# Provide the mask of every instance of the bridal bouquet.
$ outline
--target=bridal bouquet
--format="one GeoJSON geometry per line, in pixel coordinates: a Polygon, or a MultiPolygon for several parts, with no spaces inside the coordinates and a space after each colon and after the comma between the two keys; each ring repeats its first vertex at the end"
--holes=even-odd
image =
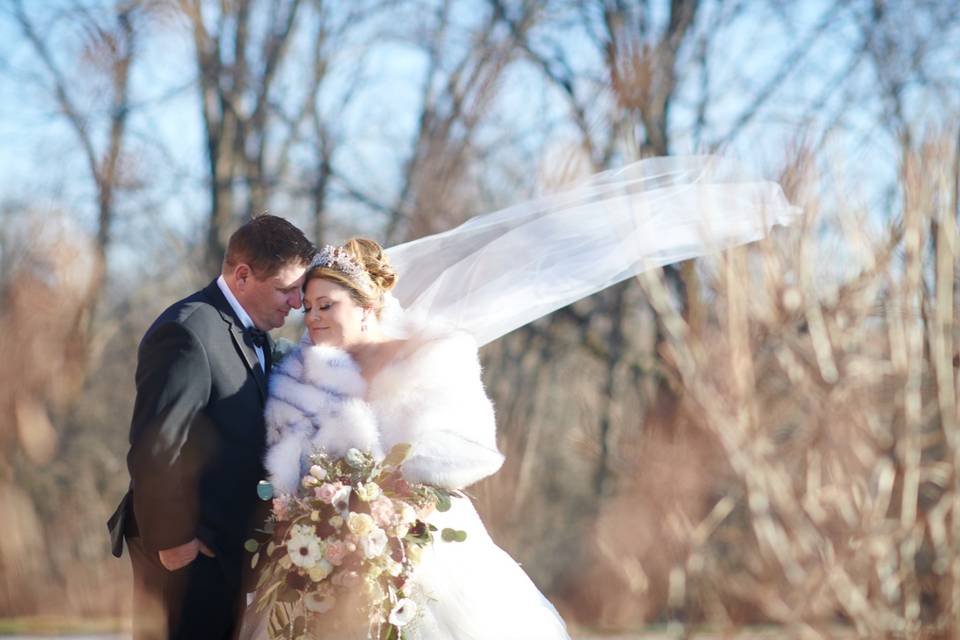
{"type": "MultiPolygon", "coordinates": [[[[444,511],[450,508],[450,492],[426,485],[408,483],[398,471],[409,451],[409,445],[396,445],[381,462],[356,449],[349,449],[343,458],[334,458],[321,451],[311,455],[311,466],[295,495],[274,495],[270,484],[263,481],[257,491],[263,500],[273,500],[273,510],[260,539],[250,538],[246,543],[253,568],[261,567],[257,590],[257,609],[267,615],[270,638],[301,638],[310,632],[313,624],[329,631],[335,620],[366,620],[368,639],[399,640],[404,636],[403,628],[417,616],[417,603],[405,596],[405,584],[419,561],[423,547],[432,542],[437,528],[425,522],[432,510],[444,511]]],[[[466,532],[444,528],[439,534],[444,541],[463,541],[466,532]]]]}

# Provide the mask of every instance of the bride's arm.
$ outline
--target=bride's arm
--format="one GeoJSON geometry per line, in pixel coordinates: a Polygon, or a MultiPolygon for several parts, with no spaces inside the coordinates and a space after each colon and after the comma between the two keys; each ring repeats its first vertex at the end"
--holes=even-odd
{"type": "Polygon", "coordinates": [[[451,489],[464,487],[496,472],[505,460],[497,448],[493,407],[483,388],[480,375],[481,371],[475,341],[466,334],[460,333],[427,343],[411,357],[410,374],[400,382],[406,388],[398,390],[406,399],[398,408],[404,415],[389,417],[398,422],[401,433],[394,434],[396,442],[405,441],[412,445],[409,457],[402,466],[403,475],[412,482],[420,482],[451,489]]]}
{"type": "Polygon", "coordinates": [[[459,489],[474,483],[496,472],[503,465],[504,457],[496,448],[471,439],[451,429],[441,428],[433,431],[430,435],[413,443],[412,454],[402,467],[404,477],[411,482],[417,482],[450,489],[459,489]]]}
{"type": "Polygon", "coordinates": [[[295,493],[305,469],[306,458],[313,450],[323,450],[335,456],[343,456],[351,446],[381,455],[375,422],[368,406],[360,399],[366,386],[347,353],[331,347],[315,346],[301,347],[289,354],[271,375],[270,393],[265,412],[268,448],[264,463],[271,482],[278,493],[295,493]]]}
{"type": "Polygon", "coordinates": [[[312,390],[302,383],[303,370],[302,349],[298,348],[286,357],[272,373],[270,381],[270,392],[265,409],[265,418],[268,446],[264,460],[265,469],[276,493],[281,494],[295,493],[300,480],[300,459],[313,428],[308,407],[311,400],[312,390]]]}

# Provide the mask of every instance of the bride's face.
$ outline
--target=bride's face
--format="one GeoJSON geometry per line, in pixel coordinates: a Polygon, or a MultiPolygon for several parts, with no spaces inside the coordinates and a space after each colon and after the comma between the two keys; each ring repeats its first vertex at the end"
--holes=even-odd
{"type": "Polygon", "coordinates": [[[322,344],[347,349],[365,342],[365,334],[363,330],[364,318],[370,313],[353,300],[348,289],[334,282],[321,278],[313,278],[308,282],[304,294],[303,306],[306,326],[313,344],[322,344]]]}

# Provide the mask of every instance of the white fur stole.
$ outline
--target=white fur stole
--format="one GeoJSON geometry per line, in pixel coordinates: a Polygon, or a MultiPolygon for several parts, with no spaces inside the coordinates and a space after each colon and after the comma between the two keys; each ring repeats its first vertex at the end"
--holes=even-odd
{"type": "Polygon", "coordinates": [[[352,447],[382,455],[382,449],[374,417],[363,397],[367,386],[356,364],[346,352],[330,346],[301,345],[287,356],[271,373],[270,394],[265,411],[268,450],[264,463],[275,490],[280,493],[293,493],[307,468],[310,454],[321,449],[335,456],[342,456],[352,447]]]}

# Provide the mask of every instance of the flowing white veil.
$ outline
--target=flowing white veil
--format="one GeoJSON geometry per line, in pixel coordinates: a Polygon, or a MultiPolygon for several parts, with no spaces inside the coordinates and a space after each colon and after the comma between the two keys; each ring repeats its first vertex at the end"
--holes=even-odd
{"type": "Polygon", "coordinates": [[[399,335],[407,322],[437,324],[468,331],[481,346],[546,314],[650,268],[671,264],[760,239],[776,224],[788,225],[801,211],[788,203],[778,184],[749,177],[747,172],[734,161],[716,156],[656,157],[594,176],[568,190],[472,218],[457,228],[389,248],[387,253],[400,278],[393,293],[403,311],[389,306],[384,318],[387,331],[399,335]]]}

